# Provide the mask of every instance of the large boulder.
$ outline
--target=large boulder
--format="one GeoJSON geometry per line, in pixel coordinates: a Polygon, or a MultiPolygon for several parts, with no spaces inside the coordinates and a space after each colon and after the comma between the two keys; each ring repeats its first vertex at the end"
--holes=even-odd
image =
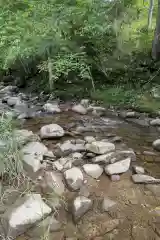
{"type": "Polygon", "coordinates": [[[43,167],[42,163],[43,159],[43,155],[45,155],[48,151],[47,147],[43,144],[39,142],[33,142],[29,143],[21,149],[23,157],[22,155],[25,170],[27,171],[29,175],[34,177],[35,174],[43,167]]]}
{"type": "Polygon", "coordinates": [[[105,171],[107,175],[111,175],[123,173],[129,170],[130,165],[131,161],[131,158],[127,158],[123,160],[112,164],[110,164],[105,167],[105,171]]]}
{"type": "Polygon", "coordinates": [[[76,222],[87,212],[91,209],[93,202],[92,204],[92,200],[86,197],[82,196],[78,196],[73,202],[72,211],[74,221],[76,222]]]}
{"type": "Polygon", "coordinates": [[[72,108],[72,112],[73,111],[80,114],[85,115],[87,113],[87,109],[83,106],[80,104],[76,105],[75,104],[72,108]]]}
{"type": "Polygon", "coordinates": [[[98,154],[105,154],[115,150],[115,145],[112,143],[100,141],[96,141],[89,144],[86,144],[86,150],[90,152],[92,152],[98,154]]]}
{"type": "Polygon", "coordinates": [[[14,239],[18,236],[26,232],[28,228],[32,227],[35,224],[39,221],[43,219],[48,215],[50,214],[52,210],[42,199],[40,194],[29,194],[16,201],[1,217],[2,227],[3,225],[4,230],[4,234],[7,240],[11,238],[14,239]]]}
{"type": "Polygon", "coordinates": [[[103,171],[103,169],[100,165],[96,164],[87,164],[83,165],[83,168],[87,175],[91,176],[93,178],[97,179],[102,175],[103,171]]]}
{"type": "Polygon", "coordinates": [[[64,136],[64,131],[62,127],[57,124],[51,124],[43,126],[40,130],[40,135],[41,139],[48,139],[60,137],[64,136]]]}
{"type": "Polygon", "coordinates": [[[64,174],[64,176],[66,180],[67,184],[72,190],[76,190],[80,189],[81,185],[82,186],[84,178],[83,175],[82,171],[78,168],[76,167],[74,167],[70,169],[65,171],[64,174]]]}

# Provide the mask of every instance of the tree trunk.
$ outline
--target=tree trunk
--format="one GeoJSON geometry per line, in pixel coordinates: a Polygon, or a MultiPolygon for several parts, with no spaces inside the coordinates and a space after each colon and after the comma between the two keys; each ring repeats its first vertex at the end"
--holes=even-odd
{"type": "Polygon", "coordinates": [[[150,0],[150,4],[148,14],[148,31],[151,27],[152,21],[153,10],[154,6],[154,0],[150,0]]]}
{"type": "Polygon", "coordinates": [[[158,8],[157,19],[155,33],[153,42],[152,51],[152,55],[153,59],[158,60],[160,60],[160,0],[158,0],[158,8]]]}

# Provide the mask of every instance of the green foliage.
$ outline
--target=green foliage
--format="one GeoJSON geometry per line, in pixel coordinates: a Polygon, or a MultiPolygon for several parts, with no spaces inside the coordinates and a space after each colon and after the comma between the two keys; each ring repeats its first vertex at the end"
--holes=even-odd
{"type": "MultiPolygon", "coordinates": [[[[18,0],[12,1],[0,1],[0,32],[2,37],[0,43],[0,69],[6,69],[10,67],[13,69],[19,69],[26,78],[32,74],[37,72],[40,77],[33,79],[39,82],[37,87],[43,86],[43,90],[49,86],[50,90],[58,88],[68,84],[70,89],[70,83],[76,85],[79,81],[84,88],[93,89],[95,84],[99,89],[99,84],[106,84],[116,82],[120,79],[120,84],[125,83],[138,81],[142,76],[139,70],[142,60],[141,56],[147,56],[151,48],[151,43],[155,24],[156,8],[157,0],[155,3],[152,28],[147,31],[147,23],[149,2],[141,0],[122,0],[118,1],[80,0],[66,1],[56,0],[36,1],[28,0],[22,1],[18,0]]],[[[148,73],[144,81],[148,81],[148,73]]]]}

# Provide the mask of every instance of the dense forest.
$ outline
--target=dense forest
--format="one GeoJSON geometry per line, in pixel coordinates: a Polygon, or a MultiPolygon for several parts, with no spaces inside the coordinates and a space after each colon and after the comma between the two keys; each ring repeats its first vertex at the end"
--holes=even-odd
{"type": "Polygon", "coordinates": [[[158,45],[157,36],[160,28],[157,20],[157,31],[155,32],[158,5],[157,1],[135,0],[101,1],[97,0],[93,1],[89,0],[58,1],[54,0],[40,1],[36,0],[34,1],[28,0],[24,1],[16,0],[14,1],[1,1],[0,20],[1,41],[0,44],[0,65],[2,76],[9,74],[13,76],[14,81],[22,87],[27,87],[31,86],[31,90],[37,90],[37,82],[38,84],[38,90],[52,93],[63,98],[66,96],[81,96],[89,95],[104,100],[108,96],[106,101],[121,102],[135,101],[135,94],[132,94],[133,87],[138,95],[143,86],[143,91],[158,84],[159,75],[158,50],[158,45]]]}

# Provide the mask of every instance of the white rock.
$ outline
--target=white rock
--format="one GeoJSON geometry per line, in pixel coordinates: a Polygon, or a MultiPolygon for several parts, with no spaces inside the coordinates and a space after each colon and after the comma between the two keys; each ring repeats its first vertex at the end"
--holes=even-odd
{"type": "Polygon", "coordinates": [[[160,183],[160,179],[156,179],[153,177],[147,175],[139,174],[134,174],[136,175],[132,175],[132,179],[134,183],[144,183],[149,184],[149,183],[153,184],[156,183],[160,183]]]}
{"type": "Polygon", "coordinates": [[[44,110],[49,113],[60,113],[61,111],[58,105],[59,104],[46,103],[43,107],[44,110]]]}
{"type": "Polygon", "coordinates": [[[160,151],[160,139],[158,139],[154,141],[153,144],[153,148],[158,151],[160,151]]]}
{"type": "Polygon", "coordinates": [[[106,197],[103,199],[102,206],[103,211],[108,211],[114,206],[117,204],[116,202],[112,200],[107,197],[106,197]]]}
{"type": "Polygon", "coordinates": [[[70,169],[65,171],[64,174],[64,176],[68,185],[71,189],[76,190],[80,189],[81,185],[82,186],[84,178],[83,175],[82,171],[78,168],[76,167],[74,167],[70,169]]]}
{"type": "Polygon", "coordinates": [[[53,192],[58,195],[62,195],[64,193],[65,187],[63,181],[63,179],[61,175],[53,171],[46,171],[44,174],[45,187],[45,191],[48,192],[53,192]]]}
{"type": "Polygon", "coordinates": [[[9,97],[7,101],[7,103],[9,106],[13,106],[20,103],[21,101],[20,97],[9,97]]]}
{"type": "Polygon", "coordinates": [[[103,168],[97,164],[86,164],[82,166],[84,167],[83,168],[86,173],[87,174],[93,178],[97,179],[101,176],[103,172],[103,168]]]}
{"type": "Polygon", "coordinates": [[[56,153],[58,156],[66,156],[75,151],[75,145],[73,144],[68,140],[66,141],[62,144],[58,144],[57,146],[56,153]]]}
{"type": "Polygon", "coordinates": [[[98,106],[92,106],[92,105],[87,108],[87,109],[90,113],[91,111],[93,115],[98,116],[103,116],[105,113],[106,109],[102,107],[98,106]]]}
{"type": "Polygon", "coordinates": [[[105,154],[115,150],[115,145],[113,143],[98,141],[94,142],[90,143],[92,144],[86,144],[86,149],[87,151],[92,152],[98,154],[105,154]]]}
{"type": "Polygon", "coordinates": [[[40,135],[41,139],[48,139],[53,138],[60,137],[64,136],[64,131],[62,127],[57,124],[51,124],[43,126],[40,130],[40,135]]]}
{"type": "Polygon", "coordinates": [[[40,194],[31,194],[23,197],[24,198],[19,199],[1,216],[1,220],[3,227],[5,230],[6,239],[13,238],[15,238],[20,235],[26,232],[27,229],[31,227],[40,220],[45,218],[45,216],[50,214],[52,210],[48,205],[46,205],[42,199],[40,194]]]}
{"type": "Polygon", "coordinates": [[[87,109],[85,108],[83,108],[85,107],[80,104],[76,105],[75,104],[72,108],[72,112],[73,111],[77,113],[84,115],[87,113],[87,109]]]}
{"type": "Polygon", "coordinates": [[[24,163],[24,167],[25,169],[29,174],[29,175],[33,176],[33,173],[35,173],[43,167],[41,161],[42,163],[43,157],[43,156],[48,150],[46,146],[39,142],[33,142],[29,143],[21,149],[23,155],[22,158],[24,163]]]}
{"type": "Polygon", "coordinates": [[[77,152],[73,153],[70,157],[71,157],[72,164],[76,166],[80,165],[83,160],[82,157],[83,159],[83,155],[81,153],[77,152]]]}
{"type": "Polygon", "coordinates": [[[156,118],[158,119],[154,119],[150,121],[150,125],[153,126],[160,126],[160,119],[156,118]]]}
{"type": "Polygon", "coordinates": [[[127,171],[128,171],[129,167],[130,167],[131,159],[132,158],[127,158],[127,159],[111,164],[107,165],[105,168],[105,170],[106,174],[110,175],[123,173],[127,171]]]}
{"type": "Polygon", "coordinates": [[[83,196],[78,196],[73,202],[72,214],[73,214],[74,221],[76,222],[87,212],[91,209],[93,202],[92,204],[92,200],[83,196]]]}
{"type": "Polygon", "coordinates": [[[89,106],[89,99],[82,99],[80,103],[80,106],[81,104],[84,108],[88,108],[89,106]]]}
{"type": "Polygon", "coordinates": [[[96,141],[96,139],[92,136],[85,136],[84,139],[86,142],[87,143],[91,143],[96,141]]]}
{"type": "Polygon", "coordinates": [[[133,166],[133,168],[135,172],[135,173],[140,174],[144,174],[145,171],[143,167],[139,166],[133,166]]]}
{"type": "Polygon", "coordinates": [[[115,152],[111,152],[106,154],[98,156],[97,156],[92,159],[92,162],[96,163],[100,163],[100,162],[104,163],[108,164],[106,163],[111,163],[111,161],[115,156],[115,152]]]}

